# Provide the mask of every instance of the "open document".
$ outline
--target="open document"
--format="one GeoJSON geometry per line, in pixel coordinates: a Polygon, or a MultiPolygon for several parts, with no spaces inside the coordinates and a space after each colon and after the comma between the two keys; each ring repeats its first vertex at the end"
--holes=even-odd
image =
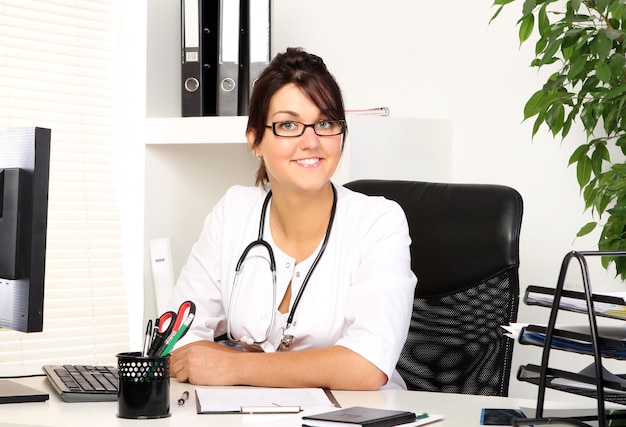
{"type": "Polygon", "coordinates": [[[288,388],[238,387],[213,387],[207,388],[197,387],[196,391],[197,403],[197,413],[202,414],[229,413],[267,413],[298,412],[302,410],[321,408],[331,408],[339,406],[331,391],[319,388],[288,388]]]}

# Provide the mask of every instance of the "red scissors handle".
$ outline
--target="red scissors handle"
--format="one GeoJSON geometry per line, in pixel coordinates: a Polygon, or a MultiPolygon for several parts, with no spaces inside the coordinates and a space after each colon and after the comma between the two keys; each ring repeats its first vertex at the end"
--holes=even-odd
{"type": "Polygon", "coordinates": [[[172,333],[176,333],[187,318],[191,313],[195,313],[195,304],[191,301],[184,301],[180,306],[178,312],[175,317],[175,321],[173,326],[172,333]]]}

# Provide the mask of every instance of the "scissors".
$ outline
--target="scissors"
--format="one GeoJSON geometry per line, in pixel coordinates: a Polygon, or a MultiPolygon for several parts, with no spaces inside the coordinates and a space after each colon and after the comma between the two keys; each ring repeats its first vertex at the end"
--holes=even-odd
{"type": "MultiPolygon", "coordinates": [[[[158,328],[156,333],[152,340],[150,348],[148,352],[148,357],[153,357],[160,354],[168,343],[177,333],[181,327],[190,316],[194,318],[196,309],[195,304],[191,301],[185,301],[180,306],[177,313],[170,311],[163,313],[156,321],[158,328]]],[[[183,337],[189,328],[183,330],[181,334],[177,338],[179,339],[183,337]]]]}

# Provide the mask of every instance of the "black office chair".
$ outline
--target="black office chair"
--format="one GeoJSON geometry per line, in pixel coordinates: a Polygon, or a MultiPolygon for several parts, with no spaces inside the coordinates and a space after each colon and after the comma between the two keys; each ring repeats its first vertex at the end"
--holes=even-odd
{"type": "Polygon", "coordinates": [[[514,340],[504,336],[500,326],[516,321],[519,296],[519,240],[523,207],[522,198],[516,190],[505,186],[473,184],[448,184],[406,181],[360,180],[344,185],[353,190],[370,195],[381,195],[398,202],[406,213],[412,242],[411,247],[412,269],[418,278],[409,335],[397,366],[409,389],[467,394],[507,396],[514,340]]]}

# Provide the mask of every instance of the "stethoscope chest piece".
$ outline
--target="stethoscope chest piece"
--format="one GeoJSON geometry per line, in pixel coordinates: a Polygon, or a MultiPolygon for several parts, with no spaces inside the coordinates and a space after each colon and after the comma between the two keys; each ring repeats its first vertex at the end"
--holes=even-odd
{"type": "Polygon", "coordinates": [[[294,336],[292,335],[283,335],[281,342],[278,348],[279,352],[280,351],[286,350],[290,348],[294,340],[294,336]]]}

